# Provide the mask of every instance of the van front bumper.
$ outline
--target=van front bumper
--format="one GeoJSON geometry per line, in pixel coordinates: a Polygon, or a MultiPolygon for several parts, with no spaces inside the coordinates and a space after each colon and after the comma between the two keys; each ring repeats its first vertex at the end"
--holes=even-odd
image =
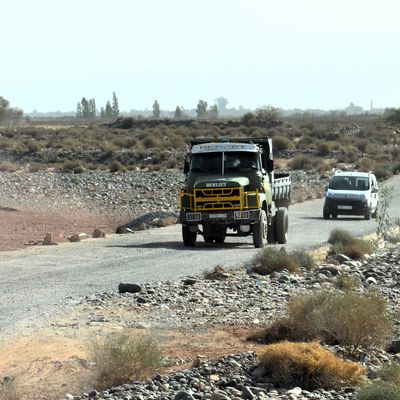
{"type": "Polygon", "coordinates": [[[324,212],[334,215],[366,215],[368,211],[368,204],[367,200],[352,199],[330,198],[326,198],[324,205],[324,212]]]}

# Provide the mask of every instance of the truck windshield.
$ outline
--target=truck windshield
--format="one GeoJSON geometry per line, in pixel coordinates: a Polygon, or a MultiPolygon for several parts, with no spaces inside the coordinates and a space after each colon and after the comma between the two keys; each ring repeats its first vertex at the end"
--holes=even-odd
{"type": "Polygon", "coordinates": [[[340,175],[342,176],[333,176],[329,184],[329,189],[338,190],[354,190],[358,191],[363,190],[369,190],[369,177],[347,176],[340,175]]]}
{"type": "Polygon", "coordinates": [[[224,173],[245,172],[258,169],[258,153],[252,152],[214,152],[208,153],[194,154],[191,159],[190,171],[194,173],[203,173],[220,174],[224,173]],[[224,163],[222,172],[222,162],[224,163]]]}

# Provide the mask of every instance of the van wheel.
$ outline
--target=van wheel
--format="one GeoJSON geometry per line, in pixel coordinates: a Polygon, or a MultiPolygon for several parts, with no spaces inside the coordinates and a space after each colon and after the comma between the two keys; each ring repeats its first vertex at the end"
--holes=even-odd
{"type": "Polygon", "coordinates": [[[365,220],[370,220],[371,218],[371,212],[369,208],[368,209],[365,215],[364,216],[365,220]]]}
{"type": "Polygon", "coordinates": [[[213,237],[207,236],[203,236],[204,242],[207,243],[213,243],[214,239],[213,237]]]}
{"type": "Polygon", "coordinates": [[[288,212],[287,208],[282,207],[278,209],[276,216],[276,238],[279,244],[284,244],[287,242],[288,234],[288,227],[289,223],[288,218],[288,212]]]}
{"type": "Polygon", "coordinates": [[[324,219],[328,219],[330,218],[330,214],[329,211],[325,211],[324,209],[323,213],[323,217],[324,219]]]}
{"type": "Polygon", "coordinates": [[[337,214],[332,214],[332,219],[337,219],[337,214]]]}
{"type": "Polygon", "coordinates": [[[376,206],[375,210],[371,215],[371,217],[375,219],[377,216],[377,208],[376,206]]]}
{"type": "Polygon", "coordinates": [[[196,243],[197,236],[197,232],[191,232],[188,225],[182,225],[182,232],[183,242],[186,247],[194,247],[196,243]]]}
{"type": "Polygon", "coordinates": [[[253,224],[253,243],[256,248],[263,248],[266,243],[268,226],[266,214],[264,210],[262,210],[261,209],[259,222],[253,224]]]}

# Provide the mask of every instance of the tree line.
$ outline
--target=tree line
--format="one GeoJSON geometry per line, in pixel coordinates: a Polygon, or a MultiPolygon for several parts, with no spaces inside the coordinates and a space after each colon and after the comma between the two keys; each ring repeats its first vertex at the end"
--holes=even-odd
{"type": "MultiPolygon", "coordinates": [[[[98,112],[96,107],[96,103],[94,98],[87,100],[84,96],[81,101],[77,103],[76,112],[76,117],[84,119],[94,119],[98,116],[98,112]]],[[[114,91],[113,93],[111,102],[108,100],[105,106],[101,108],[100,113],[100,117],[110,119],[114,118],[118,118],[120,114],[119,108],[119,104],[118,99],[114,91]]]]}
{"type": "MultiPolygon", "coordinates": [[[[99,114],[96,106],[96,102],[94,98],[86,99],[84,96],[81,101],[77,103],[76,112],[76,117],[84,119],[94,119],[98,117],[109,119],[120,117],[119,103],[115,92],[113,92],[112,102],[107,101],[105,107],[101,107],[99,114]]],[[[219,112],[218,105],[216,104],[209,106],[207,102],[203,100],[199,100],[195,111],[198,119],[214,119],[218,118],[219,112]]],[[[158,100],[155,100],[152,107],[152,117],[156,119],[161,118],[161,109],[158,100]]],[[[176,106],[174,117],[178,119],[189,118],[182,106],[176,106]]],[[[227,105],[227,100],[221,97],[221,98],[215,100],[224,100],[223,104],[227,105]]]]}

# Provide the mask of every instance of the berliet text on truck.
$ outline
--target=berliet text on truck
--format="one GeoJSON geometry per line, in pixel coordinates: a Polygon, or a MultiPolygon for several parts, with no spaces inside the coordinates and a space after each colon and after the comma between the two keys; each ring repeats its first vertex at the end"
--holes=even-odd
{"type": "Polygon", "coordinates": [[[206,243],[224,243],[226,236],[253,236],[254,247],[262,247],[267,243],[286,243],[288,231],[288,213],[291,185],[289,174],[278,174],[274,172],[273,163],[272,140],[268,138],[240,138],[227,140],[221,139],[197,139],[191,141],[191,151],[185,162],[186,184],[180,195],[180,221],[182,225],[182,235],[185,246],[195,246],[198,234],[202,235],[206,243]]]}

